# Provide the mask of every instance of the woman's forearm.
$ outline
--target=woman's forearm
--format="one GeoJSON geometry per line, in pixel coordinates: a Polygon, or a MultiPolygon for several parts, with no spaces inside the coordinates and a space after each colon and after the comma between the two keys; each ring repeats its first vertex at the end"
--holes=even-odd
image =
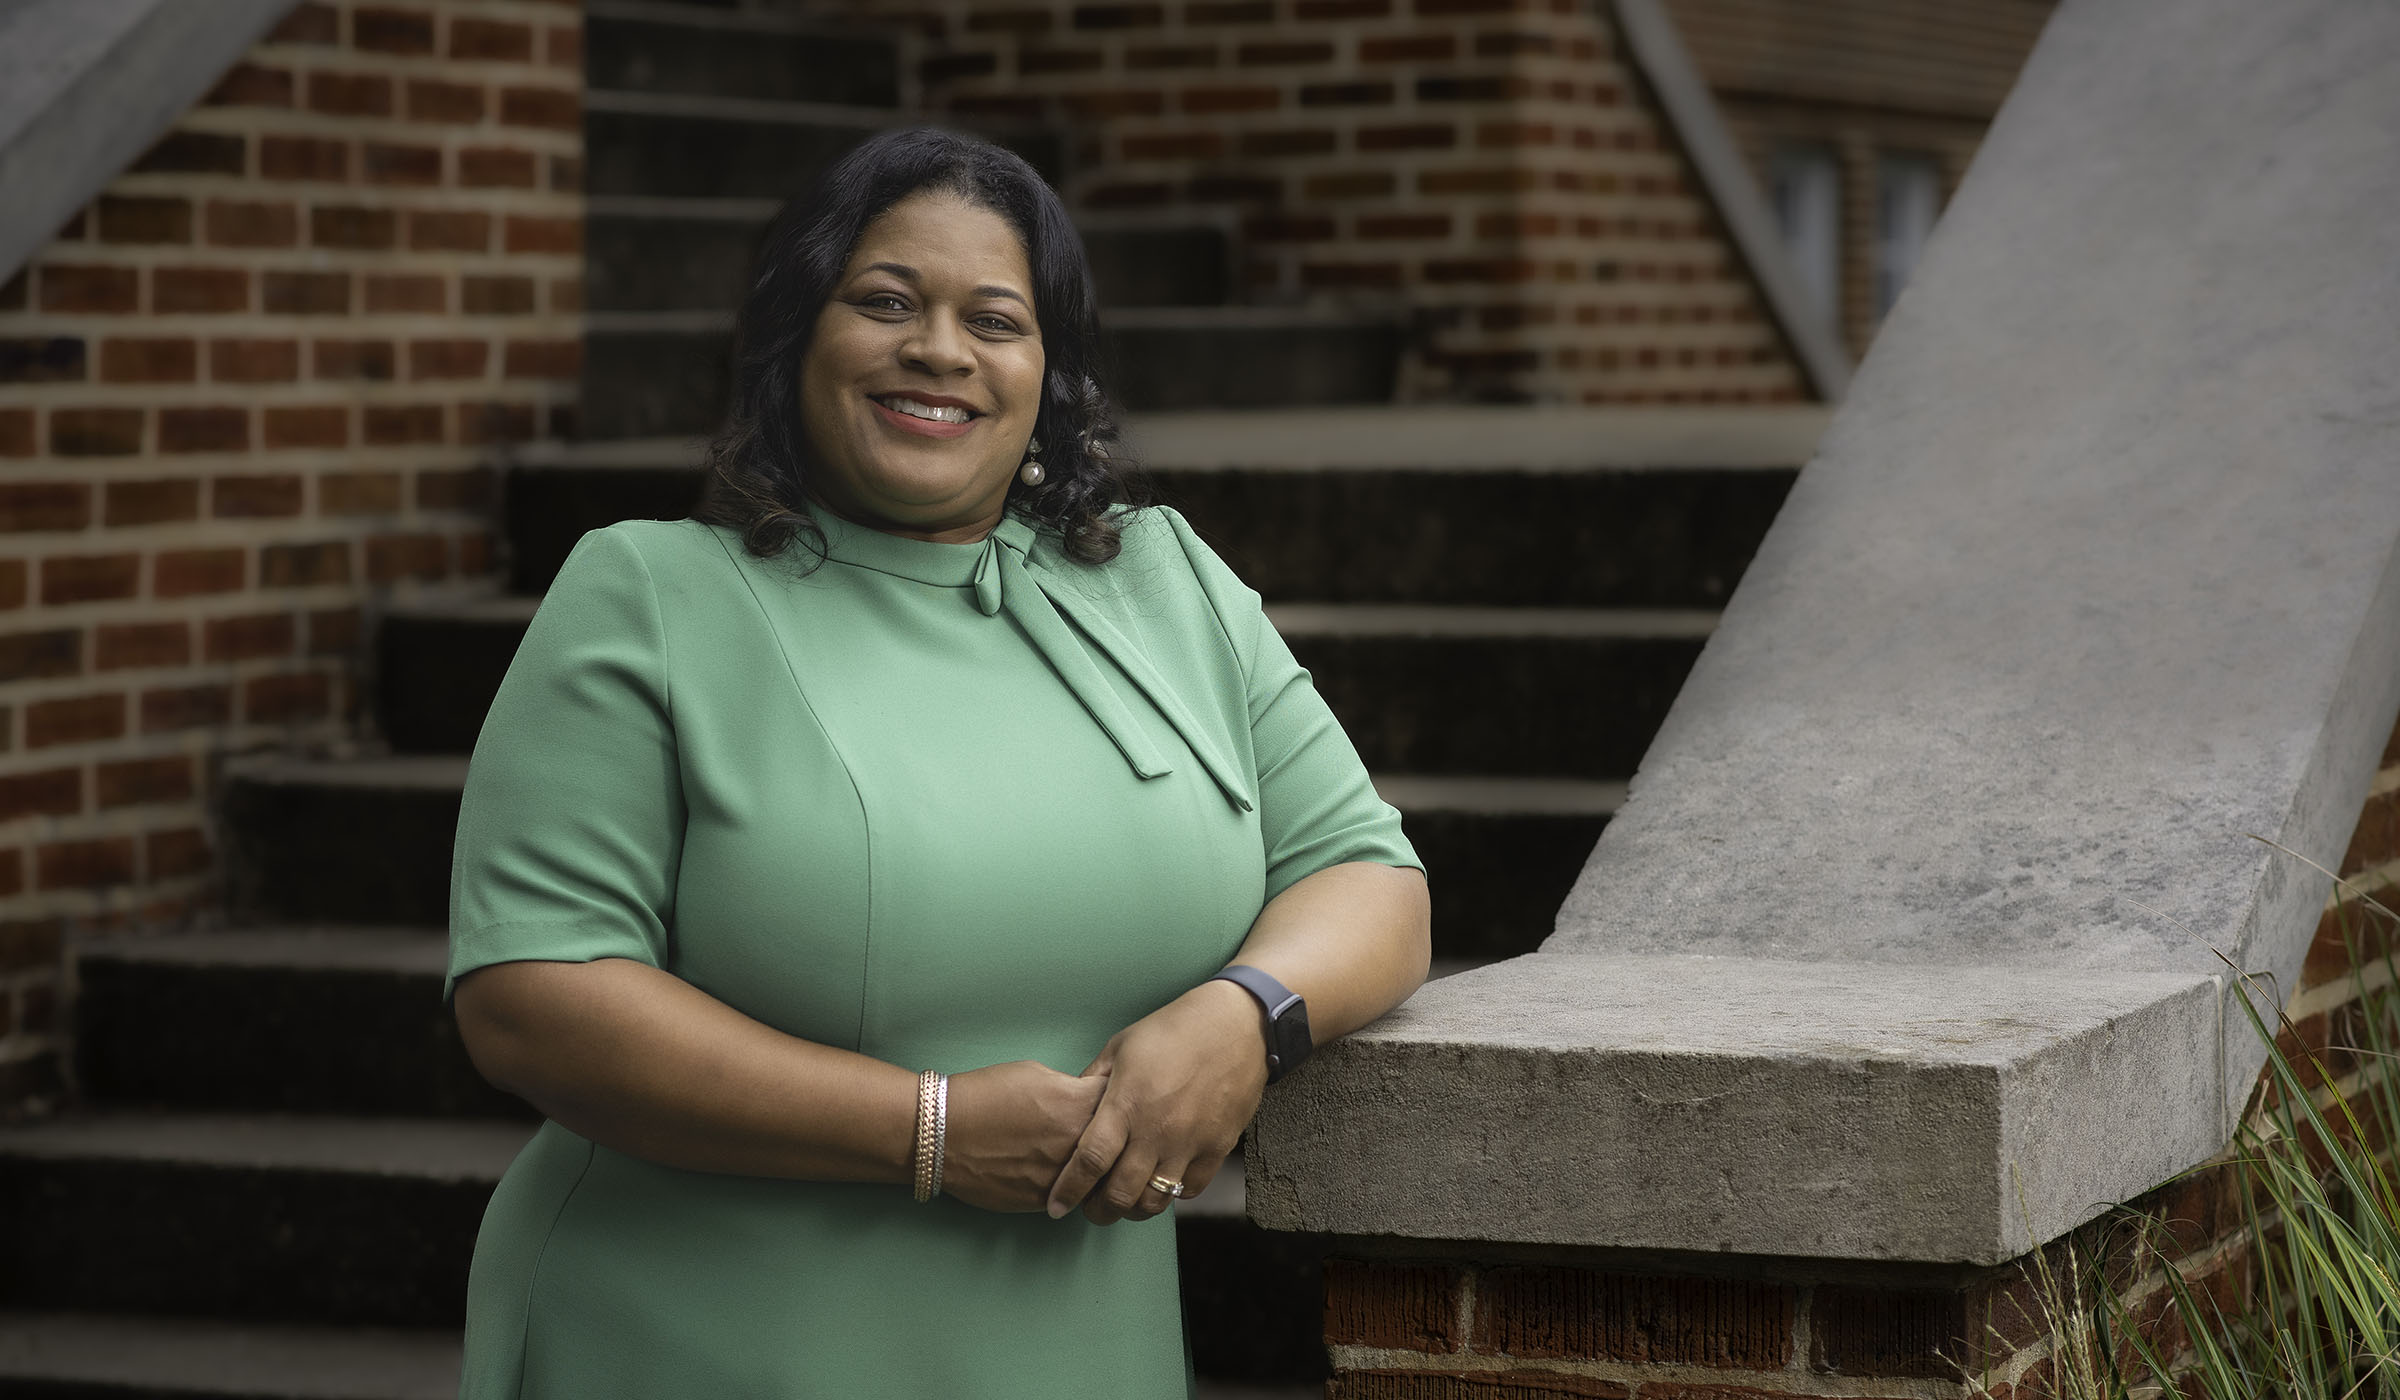
{"type": "Polygon", "coordinates": [[[909,1179],[916,1104],[915,1073],[856,1053],[796,1038],[764,1025],[667,972],[624,958],[606,958],[587,963],[524,961],[485,966],[462,977],[454,996],[460,1031],[471,1057],[484,1076],[580,1136],[653,1162],[694,1170],[820,1180],[899,1182],[909,1179]]]}
{"type": "MultiPolygon", "coordinates": [[[[1355,861],[1322,869],[1287,887],[1260,912],[1234,961],[1259,968],[1305,999],[1313,1040],[1320,1044],[1364,1026],[1396,1006],[1424,982],[1430,963],[1430,904],[1425,877],[1415,869],[1355,861]]],[[[1248,995],[1230,984],[1213,984],[1246,999],[1248,995]]]]}

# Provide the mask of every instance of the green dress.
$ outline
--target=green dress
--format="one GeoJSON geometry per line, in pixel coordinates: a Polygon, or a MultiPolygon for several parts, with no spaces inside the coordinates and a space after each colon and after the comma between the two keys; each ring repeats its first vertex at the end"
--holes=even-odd
{"type": "MultiPolygon", "coordinates": [[[[626,957],[662,967],[777,1029],[907,1066],[955,1072],[1026,1057],[1074,1074],[1116,1033],[1225,965],[1265,902],[1299,878],[1342,861],[1418,864],[1350,744],[1247,590],[1170,509],[1132,513],[1115,562],[1083,567],[1016,516],[974,545],[909,541],[824,517],[828,557],[751,558],[733,533],[694,522],[625,522],[584,536],[543,602],[496,698],[470,763],[453,871],[451,978],[492,962],[626,957]]],[[[748,1400],[752,1397],[1139,1400],[1187,1393],[1171,1215],[1109,1227],[912,1199],[906,1186],[820,1183],[702,1173],[658,1166],[545,1123],[496,1189],[470,1272],[465,1400],[748,1400]]]]}

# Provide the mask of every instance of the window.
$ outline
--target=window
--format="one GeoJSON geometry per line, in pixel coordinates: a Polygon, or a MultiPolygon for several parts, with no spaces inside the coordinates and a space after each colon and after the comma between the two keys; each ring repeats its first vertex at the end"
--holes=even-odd
{"type": "Polygon", "coordinates": [[[1769,193],[1784,247],[1809,299],[1828,325],[1835,324],[1840,291],[1840,173],[1835,153],[1825,148],[1797,147],[1779,152],[1769,160],[1769,193]]]}
{"type": "Polygon", "coordinates": [[[1896,300],[1917,263],[1939,215],[1942,180],[1937,162],[1929,156],[1890,154],[1880,158],[1878,172],[1878,228],[1875,264],[1875,315],[1879,320],[1896,300]]]}

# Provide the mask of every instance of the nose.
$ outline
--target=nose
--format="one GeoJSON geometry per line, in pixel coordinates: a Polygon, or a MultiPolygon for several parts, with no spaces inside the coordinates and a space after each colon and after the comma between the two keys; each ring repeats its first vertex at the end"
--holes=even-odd
{"type": "Polygon", "coordinates": [[[900,355],[904,364],[937,375],[971,373],[975,359],[963,327],[952,317],[935,312],[914,318],[909,336],[900,345],[900,355]]]}

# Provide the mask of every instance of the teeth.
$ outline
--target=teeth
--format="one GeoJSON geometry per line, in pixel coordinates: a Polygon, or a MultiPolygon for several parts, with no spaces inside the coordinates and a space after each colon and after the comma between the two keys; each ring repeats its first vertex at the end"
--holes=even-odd
{"type": "Polygon", "coordinates": [[[965,409],[955,406],[937,406],[924,404],[905,397],[894,396],[878,399],[884,405],[896,411],[927,420],[951,423],[965,423],[970,416],[965,409]]]}

